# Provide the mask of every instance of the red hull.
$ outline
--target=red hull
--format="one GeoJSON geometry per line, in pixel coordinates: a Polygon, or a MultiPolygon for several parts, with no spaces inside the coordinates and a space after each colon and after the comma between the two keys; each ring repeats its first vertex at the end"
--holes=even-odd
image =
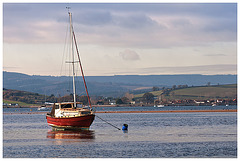
{"type": "Polygon", "coordinates": [[[75,117],[65,117],[59,118],[51,117],[50,115],[46,115],[46,117],[48,125],[52,126],[53,127],[67,129],[88,129],[91,125],[95,117],[96,116],[92,114],[92,115],[83,116],[75,117]]]}

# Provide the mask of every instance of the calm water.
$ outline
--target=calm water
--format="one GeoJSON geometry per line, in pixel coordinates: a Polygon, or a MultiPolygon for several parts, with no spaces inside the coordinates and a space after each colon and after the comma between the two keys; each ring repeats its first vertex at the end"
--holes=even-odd
{"type": "MultiPolygon", "coordinates": [[[[113,127],[96,118],[89,131],[78,132],[74,131],[54,131],[46,124],[45,114],[3,114],[3,157],[6,158],[94,158],[237,158],[237,113],[233,112],[224,112],[202,113],[198,113],[124,113],[120,114],[112,113],[108,113],[96,114],[100,117],[110,122],[120,128],[125,123],[129,125],[129,130],[124,132],[113,127]]],[[[4,113],[9,112],[17,113],[22,112],[29,112],[29,109],[4,109],[4,113]]],[[[124,107],[125,110],[132,109],[131,107],[124,107]]],[[[194,107],[180,107],[183,108],[196,108],[194,107]]],[[[228,109],[237,108],[235,106],[228,109]]],[[[213,107],[204,107],[208,109],[213,107]]]]}

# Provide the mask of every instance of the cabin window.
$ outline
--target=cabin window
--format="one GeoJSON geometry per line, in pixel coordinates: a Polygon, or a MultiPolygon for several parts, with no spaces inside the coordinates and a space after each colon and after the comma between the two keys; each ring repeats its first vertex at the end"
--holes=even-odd
{"type": "Polygon", "coordinates": [[[62,110],[64,108],[72,108],[72,104],[63,104],[65,105],[61,105],[62,110]]]}
{"type": "Polygon", "coordinates": [[[55,109],[59,109],[59,105],[55,105],[55,109]]]}
{"type": "Polygon", "coordinates": [[[77,108],[82,108],[82,104],[77,104],[77,108]]]}

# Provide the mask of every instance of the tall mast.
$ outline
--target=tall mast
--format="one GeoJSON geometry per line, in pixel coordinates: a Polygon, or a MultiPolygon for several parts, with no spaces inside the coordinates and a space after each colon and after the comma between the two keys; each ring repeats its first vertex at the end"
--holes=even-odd
{"type": "Polygon", "coordinates": [[[74,44],[75,44],[77,56],[78,56],[78,60],[80,67],[82,75],[83,80],[85,87],[86,93],[87,95],[90,108],[91,109],[92,109],[90,97],[88,91],[87,86],[84,75],[83,69],[81,63],[79,51],[77,45],[77,43],[75,35],[72,24],[72,15],[70,11],[69,12],[70,7],[66,7],[68,10],[70,21],[70,31],[71,41],[72,57],[73,73],[73,89],[74,103],[74,107],[76,107],[76,95],[75,82],[75,78],[74,63],[75,63],[74,60],[74,44]]]}
{"type": "Polygon", "coordinates": [[[76,95],[75,80],[75,76],[74,61],[74,48],[73,37],[73,33],[72,20],[72,16],[71,12],[68,12],[70,21],[70,30],[71,44],[72,61],[72,65],[73,73],[72,72],[73,78],[73,95],[74,103],[74,107],[76,107],[76,95]]]}

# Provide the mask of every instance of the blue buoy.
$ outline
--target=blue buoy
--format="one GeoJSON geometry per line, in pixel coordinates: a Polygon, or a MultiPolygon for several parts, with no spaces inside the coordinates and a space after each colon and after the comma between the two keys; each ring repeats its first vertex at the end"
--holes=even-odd
{"type": "Polygon", "coordinates": [[[127,124],[123,124],[122,130],[128,130],[128,125],[127,124]]]}

